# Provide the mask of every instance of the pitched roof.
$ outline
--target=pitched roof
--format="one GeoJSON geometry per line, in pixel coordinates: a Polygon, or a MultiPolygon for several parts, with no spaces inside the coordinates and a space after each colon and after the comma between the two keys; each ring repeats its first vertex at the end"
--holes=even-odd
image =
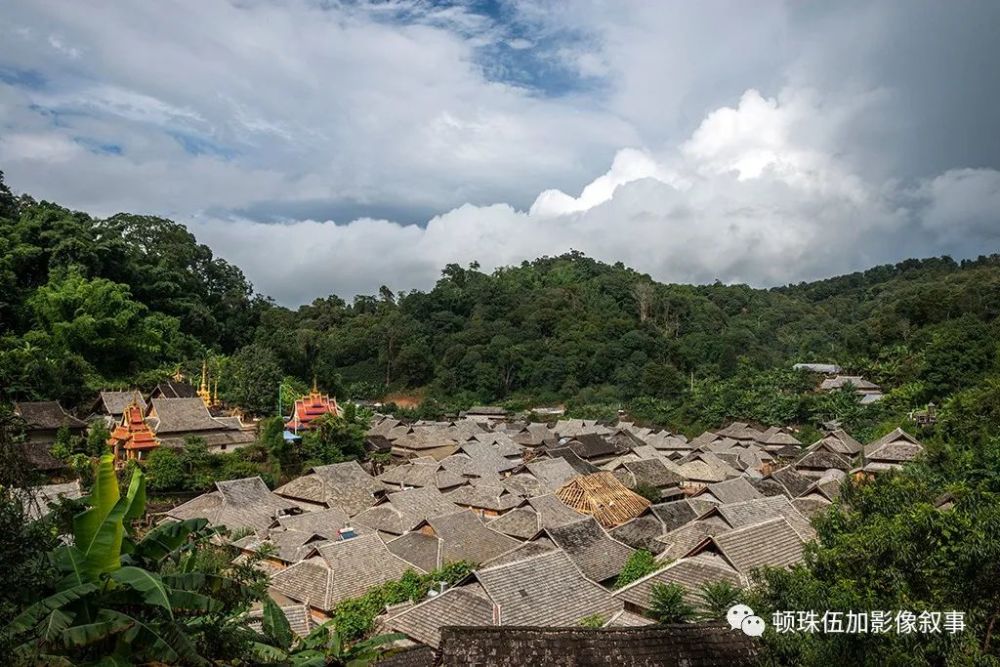
{"type": "Polygon", "coordinates": [[[731,503],[744,501],[762,497],[762,495],[744,476],[729,480],[710,484],[705,488],[704,492],[709,493],[722,503],[731,503]]]}
{"type": "Polygon", "coordinates": [[[447,499],[460,506],[502,512],[518,506],[523,502],[521,497],[510,492],[502,486],[485,485],[475,486],[467,485],[458,488],[446,494],[447,499]]]}
{"type": "Polygon", "coordinates": [[[386,502],[369,508],[355,516],[353,520],[357,523],[371,528],[398,535],[410,530],[421,522],[433,516],[452,513],[461,509],[433,487],[416,488],[388,494],[386,502]]]}
{"type": "Polygon", "coordinates": [[[294,503],[271,492],[261,478],[256,477],[216,482],[216,491],[203,494],[166,512],[166,516],[179,520],[202,517],[207,519],[212,526],[225,526],[231,530],[250,528],[260,531],[267,529],[280,514],[298,512],[301,508],[294,503]]]}
{"type": "Polygon", "coordinates": [[[151,407],[148,419],[150,425],[158,436],[171,433],[183,433],[214,430],[227,430],[230,426],[214,419],[201,399],[195,398],[151,398],[151,407]]]}
{"type": "Polygon", "coordinates": [[[588,516],[569,507],[554,494],[547,494],[527,499],[529,504],[538,514],[540,527],[545,528],[574,522],[588,516]]]}
{"type": "Polygon", "coordinates": [[[792,465],[798,470],[825,470],[832,469],[849,470],[851,467],[850,461],[839,454],[833,452],[821,450],[815,450],[808,453],[792,465]]]}
{"type": "Polygon", "coordinates": [[[151,394],[151,398],[194,398],[198,396],[195,387],[186,383],[167,380],[159,383],[154,389],[151,394]]]}
{"type": "Polygon", "coordinates": [[[675,560],[686,555],[708,537],[727,531],[725,524],[699,521],[693,521],[665,534],[659,538],[666,548],[657,556],[657,560],[675,560]]]}
{"type": "Polygon", "coordinates": [[[560,458],[538,460],[531,462],[526,465],[527,470],[540,481],[542,487],[548,492],[554,492],[564,484],[575,477],[577,473],[566,459],[560,458]]]}
{"type": "Polygon", "coordinates": [[[364,594],[368,589],[399,578],[409,570],[417,570],[413,565],[392,553],[379,535],[370,534],[339,541],[327,542],[318,546],[317,550],[320,556],[334,573],[331,594],[334,603],[364,594]]]}
{"type": "Polygon", "coordinates": [[[554,447],[546,447],[545,451],[548,456],[552,458],[560,458],[566,461],[574,470],[578,474],[584,475],[600,471],[600,468],[581,458],[577,453],[567,446],[556,446],[554,447]]]}
{"type": "Polygon", "coordinates": [[[278,518],[275,523],[280,527],[287,530],[296,530],[321,535],[329,539],[338,539],[340,529],[351,526],[356,532],[363,533],[366,529],[362,526],[353,526],[346,512],[340,508],[335,507],[327,509],[305,512],[301,514],[284,516],[278,518]]]}
{"type": "Polygon", "coordinates": [[[377,478],[384,485],[388,487],[394,486],[399,488],[408,487],[420,487],[431,486],[443,491],[452,489],[463,485],[468,481],[461,476],[448,470],[442,469],[438,462],[426,463],[412,461],[408,463],[390,467],[377,478]]]}
{"type": "Polygon", "coordinates": [[[816,538],[816,533],[810,524],[808,519],[795,508],[787,497],[783,495],[759,498],[742,502],[720,505],[701,517],[703,520],[713,513],[723,517],[728,524],[734,528],[739,528],[760,523],[778,517],[784,517],[800,537],[806,541],[816,538]]]}
{"type": "Polygon", "coordinates": [[[248,552],[257,552],[267,545],[273,548],[273,557],[288,563],[295,563],[307,557],[314,550],[316,542],[324,542],[332,539],[312,532],[294,530],[269,530],[265,536],[253,533],[233,542],[233,546],[248,552]]]}
{"type": "Polygon", "coordinates": [[[556,496],[568,506],[580,512],[594,516],[602,526],[610,528],[621,524],[637,516],[651,504],[648,500],[630,490],[609,472],[600,472],[589,475],[580,476],[567,483],[556,492],[556,496]]]}
{"type": "Polygon", "coordinates": [[[618,612],[605,622],[602,627],[611,628],[640,627],[655,625],[656,621],[624,609],[618,612]]]}
{"type": "MultiPolygon", "coordinates": [[[[304,637],[309,634],[316,624],[311,615],[307,606],[302,604],[281,605],[279,608],[286,618],[293,633],[299,637],[304,637]]],[[[260,632],[262,628],[263,609],[252,610],[248,613],[249,625],[255,630],[260,632]]]]}
{"type": "Polygon", "coordinates": [[[769,476],[780,484],[785,490],[789,497],[794,498],[805,492],[811,485],[813,480],[799,473],[791,466],[786,466],[771,472],[769,476]]]}
{"type": "Polygon", "coordinates": [[[914,437],[905,432],[901,428],[897,428],[891,432],[867,445],[864,448],[865,457],[869,459],[910,461],[923,450],[923,445],[914,437]]]}
{"type": "Polygon", "coordinates": [[[546,533],[556,545],[566,552],[580,570],[590,579],[600,582],[617,576],[633,551],[633,549],[609,536],[595,519],[587,518],[576,522],[546,529],[546,533]]]}
{"type": "Polygon", "coordinates": [[[652,458],[623,463],[623,467],[630,475],[634,486],[647,485],[658,488],[676,486],[683,482],[684,478],[676,464],[666,462],[658,458],[652,458]]]}
{"type": "Polygon", "coordinates": [[[684,589],[685,598],[689,604],[699,607],[705,605],[699,595],[704,584],[724,581],[741,588],[747,584],[746,579],[724,559],[716,555],[707,553],[688,558],[682,558],[616,591],[614,596],[646,611],[652,608],[652,590],[655,585],[678,584],[684,589]]]}
{"type": "Polygon", "coordinates": [[[331,507],[340,507],[351,516],[375,504],[376,494],[382,491],[383,485],[363,469],[356,460],[334,464],[313,467],[307,474],[292,480],[275,490],[277,494],[306,501],[325,504],[331,507]]]}
{"type": "Polygon", "coordinates": [[[498,608],[500,625],[574,625],[582,618],[595,614],[609,617],[623,607],[606,590],[582,575],[568,555],[560,549],[513,562],[475,571],[475,575],[490,598],[498,608]]]}
{"type": "Polygon", "coordinates": [[[122,415],[127,407],[134,401],[140,408],[145,413],[147,405],[141,394],[138,390],[128,390],[126,391],[101,391],[99,395],[99,402],[104,412],[109,415],[114,416],[122,415]]]}
{"type": "Polygon", "coordinates": [[[488,522],[487,526],[493,530],[506,535],[521,539],[529,539],[538,533],[541,528],[539,514],[529,506],[516,508],[488,522]]]}
{"type": "Polygon", "coordinates": [[[390,552],[419,568],[429,572],[441,566],[441,546],[442,542],[440,538],[417,531],[412,531],[385,543],[390,552]]]}
{"type": "Polygon", "coordinates": [[[488,560],[519,546],[519,542],[508,536],[495,531],[486,526],[476,514],[467,510],[460,510],[455,513],[428,518],[427,522],[435,534],[441,541],[441,564],[466,561],[478,564],[488,560]]]}
{"type": "Polygon", "coordinates": [[[448,626],[475,626],[490,625],[495,622],[494,606],[478,582],[472,584],[454,587],[437,596],[431,597],[408,609],[387,619],[386,624],[389,629],[403,633],[415,641],[434,647],[439,646],[442,628],[448,626]]]}
{"type": "Polygon", "coordinates": [[[667,532],[661,519],[650,509],[635,518],[608,531],[613,538],[635,549],[643,549],[656,555],[665,549],[665,545],[657,539],[667,532]]]}
{"type": "Polygon", "coordinates": [[[14,495],[18,496],[21,500],[29,520],[35,520],[50,514],[49,503],[56,503],[60,498],[77,499],[83,497],[83,492],[79,479],[66,483],[42,485],[13,490],[14,495]]]}
{"type": "Polygon", "coordinates": [[[23,401],[14,403],[14,411],[25,423],[27,430],[56,430],[64,426],[70,429],[82,429],[86,427],[86,423],[65,411],[57,401],[45,401],[27,402],[23,401]]]}
{"type": "Polygon", "coordinates": [[[646,627],[602,628],[556,627],[549,628],[533,627],[514,628],[498,627],[448,627],[442,631],[440,665],[447,667],[474,665],[489,665],[493,667],[576,665],[614,665],[624,667],[717,667],[721,666],[746,667],[757,664],[760,642],[740,632],[732,632],[728,625],[683,623],[675,625],[651,625],[646,627]]]}
{"type": "Polygon", "coordinates": [[[588,459],[611,456],[623,453],[627,450],[602,435],[594,433],[587,433],[574,436],[566,445],[583,459],[588,459]]]}
{"type": "Polygon", "coordinates": [[[751,573],[754,569],[766,566],[778,567],[791,565],[801,560],[804,548],[803,540],[787,521],[782,517],[725,532],[706,539],[702,544],[691,551],[692,556],[702,551],[709,545],[713,545],[736,569],[745,574],[751,573]]]}

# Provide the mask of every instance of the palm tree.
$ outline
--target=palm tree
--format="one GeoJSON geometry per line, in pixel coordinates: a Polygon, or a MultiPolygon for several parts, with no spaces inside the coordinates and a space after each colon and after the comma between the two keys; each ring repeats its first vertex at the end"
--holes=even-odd
{"type": "Polygon", "coordinates": [[[652,605],[650,616],[662,624],[686,622],[693,620],[696,616],[696,611],[684,598],[685,590],[677,584],[654,584],[651,589],[652,605]]]}
{"type": "Polygon", "coordinates": [[[738,602],[741,593],[740,589],[734,586],[729,581],[715,581],[702,584],[699,594],[704,606],[703,619],[720,621],[725,619],[728,609],[738,602]]]}

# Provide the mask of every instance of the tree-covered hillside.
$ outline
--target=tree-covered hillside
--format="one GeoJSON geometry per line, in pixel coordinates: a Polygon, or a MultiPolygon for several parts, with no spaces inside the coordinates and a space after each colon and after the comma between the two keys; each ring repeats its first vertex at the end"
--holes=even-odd
{"type": "Polygon", "coordinates": [[[164,219],[122,214],[102,220],[46,202],[16,196],[3,187],[0,196],[0,399],[57,398],[71,406],[84,404],[100,387],[150,384],[183,368],[192,377],[208,357],[223,396],[255,412],[269,412],[283,377],[294,385],[317,378],[320,385],[342,397],[376,399],[408,392],[429,399],[427,406],[461,407],[480,402],[502,402],[518,407],[560,402],[577,411],[602,413],[624,407],[639,416],[690,429],[736,417],[767,423],[807,422],[823,417],[854,419],[860,427],[898,418],[931,401],[941,404],[951,397],[978,405],[997,368],[997,316],[1000,311],[1000,256],[958,263],[947,257],[906,262],[821,281],[765,290],[746,286],[661,284],[620,264],[608,265],[574,253],[484,273],[476,266],[448,265],[433,290],[359,296],[350,303],[332,295],[292,311],[257,295],[239,269],[216,257],[181,225],[164,219]],[[794,361],[836,362],[890,390],[882,406],[864,410],[840,396],[815,396],[815,378],[789,370],[794,361]]]}

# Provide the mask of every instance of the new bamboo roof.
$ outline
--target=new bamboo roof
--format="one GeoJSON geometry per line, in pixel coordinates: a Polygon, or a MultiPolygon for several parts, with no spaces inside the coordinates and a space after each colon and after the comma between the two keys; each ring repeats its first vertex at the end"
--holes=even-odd
{"type": "Polygon", "coordinates": [[[556,493],[557,497],[569,507],[583,513],[591,515],[605,528],[613,528],[637,516],[651,505],[650,501],[630,490],[610,472],[603,471],[587,475],[577,477],[563,485],[556,493]]]}

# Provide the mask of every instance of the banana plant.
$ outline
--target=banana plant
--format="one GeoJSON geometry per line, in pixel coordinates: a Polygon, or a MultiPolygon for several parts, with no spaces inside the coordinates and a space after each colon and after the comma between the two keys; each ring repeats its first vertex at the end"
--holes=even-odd
{"type": "Polygon", "coordinates": [[[332,621],[317,626],[305,637],[295,638],[284,614],[278,605],[269,598],[265,596],[262,619],[262,631],[264,642],[257,641],[254,646],[257,661],[263,664],[297,667],[361,667],[373,664],[380,654],[380,647],[405,638],[403,634],[398,633],[379,635],[360,642],[345,644],[332,621]]]}
{"type": "Polygon", "coordinates": [[[196,630],[199,615],[220,612],[222,604],[203,592],[218,586],[220,578],[178,568],[171,574],[162,576],[156,571],[168,558],[180,563],[194,535],[206,535],[206,521],[202,519],[166,524],[154,528],[139,540],[132,533],[132,522],[143,515],[145,508],[145,479],[141,470],[134,470],[126,495],[121,497],[111,454],[99,460],[92,492],[86,500],[88,507],[74,518],[71,543],[60,546],[49,555],[60,576],[55,593],[28,607],[2,630],[3,635],[19,643],[16,652],[21,658],[39,660],[47,664],[128,664],[155,661],[163,663],[208,664],[196,649],[196,630]]]}

